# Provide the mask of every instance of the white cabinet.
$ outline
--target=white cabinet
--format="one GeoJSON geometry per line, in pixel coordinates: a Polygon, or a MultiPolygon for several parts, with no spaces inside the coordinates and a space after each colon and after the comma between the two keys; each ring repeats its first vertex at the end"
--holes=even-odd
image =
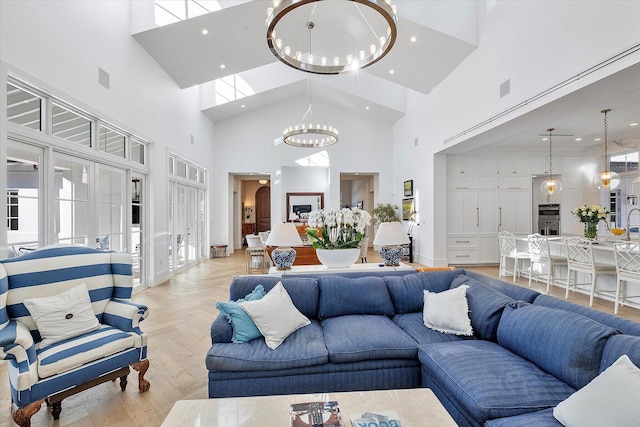
{"type": "Polygon", "coordinates": [[[507,231],[517,235],[531,234],[531,229],[532,219],[531,194],[530,190],[522,189],[500,189],[498,198],[499,212],[499,231],[507,231]]]}
{"type": "Polygon", "coordinates": [[[508,155],[510,156],[500,156],[499,159],[498,169],[497,173],[502,176],[521,175],[531,175],[530,156],[508,155]]]}
{"type": "Polygon", "coordinates": [[[447,200],[448,234],[453,235],[476,234],[478,226],[478,195],[477,190],[454,190],[448,192],[447,200]]]}
{"type": "Polygon", "coordinates": [[[448,161],[447,193],[448,247],[447,254],[449,264],[456,265],[499,262],[499,248],[497,240],[497,233],[502,230],[521,235],[530,234],[532,221],[532,171],[541,170],[546,166],[543,155],[533,160],[530,156],[515,156],[449,156],[448,161]]]}
{"type": "Polygon", "coordinates": [[[479,190],[478,193],[478,234],[491,234],[495,236],[498,231],[498,190],[479,190]]]}
{"type": "Polygon", "coordinates": [[[478,171],[478,166],[477,157],[472,156],[456,155],[449,155],[447,158],[447,175],[477,175],[478,171]]]}
{"type": "Polygon", "coordinates": [[[494,235],[481,236],[478,238],[477,261],[479,263],[495,263],[499,262],[499,247],[497,238],[497,234],[492,234],[494,235]]]}
{"type": "Polygon", "coordinates": [[[499,156],[480,156],[475,158],[477,162],[478,166],[478,175],[494,175],[498,172],[499,168],[499,156]]]}

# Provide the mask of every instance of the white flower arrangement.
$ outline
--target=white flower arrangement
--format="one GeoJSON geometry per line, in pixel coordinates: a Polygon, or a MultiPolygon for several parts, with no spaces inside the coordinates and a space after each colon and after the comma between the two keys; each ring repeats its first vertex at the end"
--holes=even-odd
{"type": "Polygon", "coordinates": [[[371,223],[371,216],[367,211],[357,208],[345,208],[341,209],[312,211],[309,215],[306,233],[314,248],[327,249],[334,249],[357,248],[364,235],[366,228],[371,223]]]}
{"type": "Polygon", "coordinates": [[[604,206],[596,205],[592,205],[590,206],[584,205],[572,211],[572,214],[579,218],[579,221],[583,223],[597,223],[602,220],[606,219],[609,213],[604,206]]]}

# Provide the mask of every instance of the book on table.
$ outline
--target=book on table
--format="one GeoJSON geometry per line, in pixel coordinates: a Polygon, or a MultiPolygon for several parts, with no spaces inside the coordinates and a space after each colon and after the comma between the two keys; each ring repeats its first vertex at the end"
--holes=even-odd
{"type": "Polygon", "coordinates": [[[404,427],[395,411],[377,411],[375,412],[354,413],[350,415],[351,423],[351,427],[404,427]]]}
{"type": "Polygon", "coordinates": [[[326,401],[322,402],[307,402],[291,404],[290,411],[291,427],[344,427],[344,425],[340,411],[339,406],[337,401],[326,401]]]}

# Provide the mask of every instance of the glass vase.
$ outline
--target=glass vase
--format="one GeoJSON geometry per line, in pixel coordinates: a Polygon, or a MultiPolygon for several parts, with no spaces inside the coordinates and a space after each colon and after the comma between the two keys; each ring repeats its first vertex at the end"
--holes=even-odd
{"type": "Polygon", "coordinates": [[[598,228],[598,223],[596,222],[587,222],[585,223],[584,232],[584,237],[587,238],[593,239],[597,238],[598,228]]]}

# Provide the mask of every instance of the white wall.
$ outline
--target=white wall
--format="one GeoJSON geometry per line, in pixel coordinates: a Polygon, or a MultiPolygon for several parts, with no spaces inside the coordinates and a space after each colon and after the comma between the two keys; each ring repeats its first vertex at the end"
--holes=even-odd
{"type": "Polygon", "coordinates": [[[299,167],[294,161],[323,150],[291,147],[283,143],[274,144],[274,139],[280,138],[284,127],[298,123],[308,106],[308,100],[300,99],[277,104],[217,123],[215,129],[216,149],[214,155],[215,170],[220,174],[212,178],[211,187],[212,204],[217,208],[212,211],[213,239],[218,242],[227,238],[232,219],[230,212],[230,200],[227,194],[228,185],[226,176],[230,173],[238,174],[252,172],[268,173],[271,177],[272,222],[285,219],[286,192],[325,192],[324,205],[328,208],[338,207],[340,200],[340,172],[379,173],[379,182],[375,192],[378,203],[391,201],[393,191],[392,164],[392,126],[369,118],[364,114],[359,115],[312,99],[315,122],[324,123],[322,112],[326,109],[339,110],[331,117],[338,117],[337,121],[331,124],[339,129],[340,139],[338,143],[325,149],[329,156],[330,168],[299,167]]]}
{"type": "MultiPolygon", "coordinates": [[[[420,226],[416,228],[418,261],[428,265],[442,265],[446,260],[446,182],[437,171],[444,170],[444,156],[436,156],[434,161],[434,154],[447,147],[443,141],[588,68],[638,42],[640,35],[640,2],[618,1],[577,2],[505,1],[496,3],[481,20],[479,47],[437,87],[428,95],[413,93],[408,96],[408,114],[394,126],[394,188],[401,188],[403,180],[414,179],[414,187],[419,194],[418,207],[420,226]],[[511,79],[511,94],[503,98],[499,98],[499,85],[507,79],[511,79]],[[419,143],[415,146],[414,141],[417,136],[419,143]],[[616,28],[605,32],[604,28],[616,28]]],[[[617,70],[606,70],[557,93],[557,97],[582,87],[617,70]]],[[[486,128],[491,128],[553,100],[549,98],[497,120],[486,128]]],[[[487,129],[483,128],[449,144],[460,143],[487,129]]],[[[394,194],[394,203],[399,204],[401,196],[394,194]]]]}
{"type": "Polygon", "coordinates": [[[44,89],[153,143],[152,157],[149,161],[153,171],[151,178],[151,204],[153,213],[151,236],[153,282],[157,284],[168,277],[167,263],[167,151],[170,150],[208,169],[215,176],[213,165],[213,125],[199,110],[199,95],[196,88],[182,90],[171,79],[130,35],[130,4],[129,0],[55,1],[26,1],[0,1],[0,57],[4,67],[44,89]],[[98,84],[98,67],[110,73],[110,90],[98,84]],[[194,135],[194,144],[190,143],[190,135],[194,135]]]}

